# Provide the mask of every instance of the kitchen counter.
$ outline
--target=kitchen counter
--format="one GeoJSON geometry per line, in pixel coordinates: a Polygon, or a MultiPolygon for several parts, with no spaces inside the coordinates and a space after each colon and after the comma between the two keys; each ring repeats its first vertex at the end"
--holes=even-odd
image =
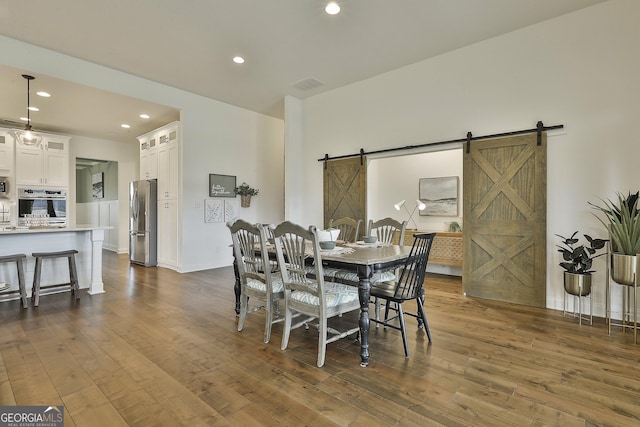
{"type": "MultiPolygon", "coordinates": [[[[31,254],[35,252],[47,252],[74,249],[78,250],[76,257],[79,287],[87,290],[90,295],[104,293],[104,288],[102,280],[102,246],[104,239],[104,230],[110,228],[87,225],[79,225],[68,227],[56,227],[52,226],[23,228],[0,227],[0,256],[19,253],[23,253],[27,255],[25,282],[28,296],[32,286],[35,261],[31,254]]],[[[57,259],[43,263],[41,286],[69,282],[67,263],[65,259],[57,259]]],[[[8,268],[0,266],[0,276],[2,280],[11,284],[11,289],[17,289],[17,277],[15,268],[8,268]]]]}

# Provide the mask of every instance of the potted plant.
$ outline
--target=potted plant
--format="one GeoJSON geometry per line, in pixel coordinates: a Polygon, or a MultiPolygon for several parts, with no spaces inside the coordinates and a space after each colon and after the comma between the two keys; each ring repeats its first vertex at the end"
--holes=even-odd
{"type": "Polygon", "coordinates": [[[593,208],[604,214],[604,219],[597,215],[598,220],[603,224],[609,233],[612,243],[611,270],[611,278],[618,283],[630,286],[635,285],[636,265],[636,254],[640,253],[640,211],[637,206],[640,192],[630,193],[626,196],[617,192],[617,203],[602,200],[604,206],[600,206],[590,203],[593,208]]]}
{"type": "Polygon", "coordinates": [[[579,244],[579,239],[575,237],[579,231],[575,231],[570,237],[566,237],[556,234],[561,239],[561,244],[557,245],[559,251],[563,257],[563,261],[559,265],[565,269],[564,276],[564,287],[567,293],[579,296],[586,296],[590,294],[591,290],[591,277],[593,260],[598,257],[604,255],[604,253],[597,254],[598,251],[604,248],[607,240],[594,238],[585,234],[583,235],[589,245],[579,244]]]}
{"type": "Polygon", "coordinates": [[[241,207],[250,207],[251,197],[259,194],[259,190],[251,187],[244,181],[242,184],[234,189],[234,193],[241,196],[241,207]]]}

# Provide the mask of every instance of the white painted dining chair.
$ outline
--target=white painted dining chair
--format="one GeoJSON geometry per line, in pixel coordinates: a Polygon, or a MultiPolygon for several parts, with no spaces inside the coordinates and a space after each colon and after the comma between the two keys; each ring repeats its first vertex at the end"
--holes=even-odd
{"type": "Polygon", "coordinates": [[[285,319],[281,347],[284,351],[288,345],[291,330],[304,325],[308,325],[310,321],[317,319],[319,332],[317,366],[321,367],[325,364],[326,345],[360,330],[356,322],[355,326],[345,331],[339,331],[328,326],[327,322],[329,318],[360,309],[357,287],[325,281],[319,245],[315,226],[311,226],[307,229],[290,222],[284,222],[276,226],[274,231],[276,252],[285,290],[285,319]],[[306,268],[307,262],[312,256],[314,260],[315,279],[308,277],[306,268]],[[292,326],[292,320],[295,314],[302,314],[303,319],[292,326]]]}
{"type": "Polygon", "coordinates": [[[278,316],[278,303],[284,296],[284,288],[281,275],[275,272],[269,259],[267,247],[267,228],[262,224],[253,225],[243,220],[239,219],[234,222],[227,223],[233,240],[234,255],[237,262],[241,286],[240,307],[238,326],[238,331],[242,331],[247,314],[263,309],[266,313],[264,336],[264,343],[270,342],[271,330],[273,323],[283,322],[283,318],[278,316]],[[264,303],[249,309],[249,298],[264,303]]]}

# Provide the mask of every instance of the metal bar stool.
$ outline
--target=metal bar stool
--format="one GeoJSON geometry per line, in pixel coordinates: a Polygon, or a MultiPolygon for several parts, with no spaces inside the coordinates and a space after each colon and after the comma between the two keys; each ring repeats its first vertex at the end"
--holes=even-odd
{"type": "Polygon", "coordinates": [[[70,287],[71,293],[75,295],[76,300],[80,298],[77,276],[77,272],[75,260],[75,255],[79,252],[76,250],[65,250],[67,251],[33,253],[32,255],[36,261],[35,265],[32,295],[34,306],[38,307],[41,288],[40,284],[41,276],[42,261],[45,259],[66,258],[68,259],[70,283],[50,285],[43,288],[44,289],[64,287],[70,287]]]}
{"type": "MultiPolygon", "coordinates": [[[[15,262],[17,267],[18,285],[19,289],[7,291],[3,289],[3,290],[0,294],[3,297],[7,297],[12,296],[18,292],[22,301],[23,308],[27,308],[27,300],[25,283],[24,276],[24,261],[26,258],[26,254],[14,254],[12,255],[0,256],[0,263],[11,262],[15,262]]],[[[5,289],[9,287],[8,283],[5,289]]]]}

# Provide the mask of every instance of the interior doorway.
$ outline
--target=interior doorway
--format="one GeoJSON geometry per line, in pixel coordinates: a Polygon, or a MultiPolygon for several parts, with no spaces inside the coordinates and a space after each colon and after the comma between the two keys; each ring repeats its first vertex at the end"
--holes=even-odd
{"type": "Polygon", "coordinates": [[[76,158],[76,201],[76,225],[84,224],[104,227],[108,227],[105,231],[105,239],[103,245],[105,249],[118,252],[118,240],[120,224],[119,217],[118,162],[98,159],[76,158]]]}

